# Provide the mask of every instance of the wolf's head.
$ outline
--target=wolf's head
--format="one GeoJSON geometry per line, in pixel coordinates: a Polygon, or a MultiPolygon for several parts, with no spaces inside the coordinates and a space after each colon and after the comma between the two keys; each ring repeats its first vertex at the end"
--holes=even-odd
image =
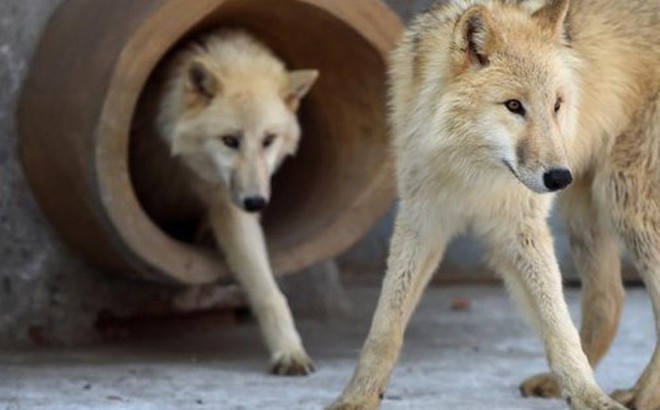
{"type": "MultiPolygon", "coordinates": [[[[183,87],[178,96],[183,107],[167,132],[172,154],[181,158],[202,178],[213,183],[220,183],[227,187],[235,204],[249,212],[258,212],[265,208],[270,198],[270,178],[284,158],[296,152],[300,135],[300,129],[296,116],[300,101],[316,80],[318,72],[314,70],[286,71],[278,61],[264,49],[252,49],[257,55],[245,55],[244,44],[221,51],[228,55],[225,61],[214,59],[213,53],[197,52],[185,59],[179,70],[183,87]]],[[[247,43],[248,47],[254,47],[255,43],[247,43]]],[[[237,41],[248,41],[239,37],[237,41]]],[[[163,117],[160,122],[168,122],[163,117]]],[[[166,129],[168,124],[160,125],[166,129]]]]}
{"type": "Polygon", "coordinates": [[[549,0],[548,4],[535,11],[527,10],[514,2],[492,3],[491,7],[479,4],[471,6],[459,19],[454,28],[450,57],[450,75],[452,79],[447,90],[451,103],[447,117],[451,127],[465,130],[464,134],[476,139],[469,144],[480,148],[475,151],[483,154],[485,160],[502,169],[506,168],[531,190],[541,193],[561,190],[573,182],[565,148],[565,139],[572,136],[575,127],[577,98],[575,81],[572,74],[576,63],[567,44],[565,25],[569,0],[549,0]]]}

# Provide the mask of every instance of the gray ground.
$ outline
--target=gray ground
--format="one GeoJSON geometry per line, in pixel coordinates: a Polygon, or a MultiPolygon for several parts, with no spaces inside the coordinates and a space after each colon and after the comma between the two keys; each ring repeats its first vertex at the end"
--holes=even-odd
{"type": "MultiPolygon", "coordinates": [[[[319,409],[333,399],[350,376],[376,300],[377,289],[361,288],[349,291],[355,306],[355,317],[328,322],[298,321],[305,341],[318,366],[318,372],[307,378],[283,378],[265,374],[266,354],[258,340],[258,331],[253,324],[235,326],[219,326],[217,330],[181,332],[155,342],[142,341],[118,346],[68,350],[47,350],[28,352],[0,352],[0,410],[49,409],[319,409]]],[[[429,290],[410,326],[402,359],[394,374],[382,409],[564,409],[560,401],[531,400],[519,398],[517,385],[524,377],[546,369],[542,349],[500,287],[454,287],[429,290]],[[469,299],[472,305],[469,312],[457,312],[450,309],[451,299],[463,297],[469,299]]],[[[608,390],[632,385],[650,356],[655,339],[650,304],[643,289],[631,289],[620,333],[613,350],[596,374],[602,386],[608,390]]],[[[572,290],[567,295],[574,313],[578,304],[578,293],[572,290]]]]}

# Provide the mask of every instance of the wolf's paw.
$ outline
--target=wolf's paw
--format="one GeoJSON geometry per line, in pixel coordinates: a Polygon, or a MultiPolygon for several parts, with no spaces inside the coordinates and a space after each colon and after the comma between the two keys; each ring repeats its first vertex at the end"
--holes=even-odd
{"type": "Polygon", "coordinates": [[[633,410],[660,410],[660,390],[657,389],[640,391],[634,388],[632,389],[618,390],[612,393],[612,398],[618,402],[633,410]]]}
{"type": "Polygon", "coordinates": [[[627,410],[625,407],[613,400],[605,394],[597,393],[598,394],[593,394],[586,397],[568,397],[567,402],[572,410],[627,410]]]}
{"type": "Polygon", "coordinates": [[[278,375],[289,376],[303,376],[314,372],[315,368],[313,362],[304,351],[295,351],[297,352],[282,353],[276,354],[272,361],[271,373],[278,375]]]}
{"type": "Polygon", "coordinates": [[[520,385],[520,392],[525,397],[557,398],[561,396],[561,393],[557,383],[554,377],[551,373],[543,373],[529,378],[520,385]]]}
{"type": "Polygon", "coordinates": [[[353,400],[342,397],[339,398],[324,410],[377,410],[380,406],[380,399],[370,400],[353,400]]]}

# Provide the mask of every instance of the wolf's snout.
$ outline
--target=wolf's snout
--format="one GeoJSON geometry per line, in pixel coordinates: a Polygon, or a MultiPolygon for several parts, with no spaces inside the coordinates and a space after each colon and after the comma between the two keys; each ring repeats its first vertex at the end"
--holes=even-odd
{"type": "Polygon", "coordinates": [[[573,179],[572,175],[570,170],[566,169],[553,169],[543,174],[543,180],[545,185],[548,190],[552,191],[556,191],[564,189],[572,183],[573,179]]]}
{"type": "Polygon", "coordinates": [[[259,196],[252,197],[248,197],[243,200],[243,206],[246,211],[251,212],[259,212],[264,210],[268,204],[267,200],[263,197],[259,196]]]}

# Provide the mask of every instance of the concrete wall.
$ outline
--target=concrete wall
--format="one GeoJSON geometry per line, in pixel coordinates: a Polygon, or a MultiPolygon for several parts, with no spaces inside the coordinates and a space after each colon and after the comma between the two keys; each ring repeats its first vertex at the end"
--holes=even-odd
{"type": "Polygon", "coordinates": [[[156,287],[141,283],[103,275],[88,267],[69,250],[62,245],[39,210],[25,180],[16,153],[17,138],[14,115],[18,93],[40,33],[54,9],[63,0],[2,0],[0,4],[0,242],[0,343],[29,342],[40,344],[90,340],[95,334],[93,327],[100,313],[109,312],[118,315],[144,310],[159,300],[168,298],[175,290],[160,286],[156,287]]]}
{"type": "Polygon", "coordinates": [[[69,318],[69,314],[80,310],[70,305],[79,303],[76,296],[71,296],[69,291],[79,292],[82,283],[91,278],[84,273],[80,263],[70,256],[62,249],[37,208],[28,190],[16,156],[16,139],[14,113],[17,94],[40,30],[59,0],[10,0],[0,2],[0,111],[0,204],[0,307],[0,328],[2,339],[14,338],[25,339],[31,327],[33,335],[51,323],[64,322],[76,328],[86,320],[76,313],[69,318]]]}
{"type": "MultiPolygon", "coordinates": [[[[14,114],[18,92],[40,33],[51,13],[62,0],[3,0],[0,5],[0,119],[0,343],[16,342],[55,343],[89,340],[94,335],[93,326],[100,312],[109,312],[115,315],[147,310],[176,293],[174,289],[105,276],[88,267],[69,250],[63,247],[40,212],[28,188],[16,155],[16,136],[14,114]]],[[[392,223],[392,212],[377,228],[355,247],[340,258],[340,264],[346,271],[382,272],[392,223]]],[[[478,245],[469,240],[463,239],[452,246],[442,272],[455,278],[458,273],[480,279],[484,273],[479,262],[481,250],[478,245]]],[[[405,19],[429,5],[433,0],[387,0],[405,19]]]]}

